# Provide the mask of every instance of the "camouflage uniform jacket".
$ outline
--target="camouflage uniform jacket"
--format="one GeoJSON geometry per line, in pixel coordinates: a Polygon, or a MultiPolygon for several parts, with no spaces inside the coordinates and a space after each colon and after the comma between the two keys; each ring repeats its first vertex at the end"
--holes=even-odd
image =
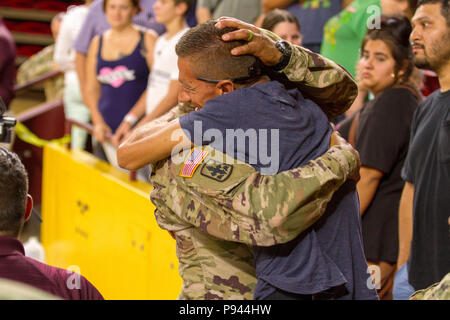
{"type": "MultiPolygon", "coordinates": [[[[182,178],[179,174],[184,164],[168,160],[158,163],[151,179],[154,189],[151,194],[151,200],[156,205],[155,216],[160,227],[173,233],[176,239],[180,274],[184,282],[179,299],[252,299],[256,282],[251,245],[269,246],[291,240],[318,220],[323,213],[334,192],[344,183],[348,175],[358,169],[356,159],[351,151],[336,146],[318,159],[311,161],[304,167],[288,171],[272,176],[264,176],[254,170],[251,166],[228,157],[206,146],[208,154],[191,178],[182,178]]],[[[322,89],[314,93],[316,103],[334,99],[333,108],[325,109],[330,118],[345,111],[353,101],[356,94],[356,85],[349,75],[332,62],[299,47],[295,47],[288,67],[283,71],[292,81],[301,82],[302,92],[313,87],[322,89]]],[[[181,105],[162,119],[156,121],[152,124],[157,125],[193,110],[181,105]]]]}
{"type": "MultiPolygon", "coordinates": [[[[358,93],[357,86],[351,75],[344,68],[333,61],[328,59],[302,47],[291,45],[292,49],[291,59],[285,69],[279,72],[286,81],[281,81],[290,84],[294,83],[304,96],[312,100],[320,106],[330,121],[342,114],[351,106],[358,93]]],[[[270,31],[265,30],[268,36],[275,40],[281,39],[270,31]]]]}
{"type": "Polygon", "coordinates": [[[320,158],[309,162],[306,166],[271,176],[263,176],[249,165],[232,159],[209,147],[204,147],[208,154],[194,173],[193,178],[184,178],[179,175],[185,163],[177,164],[170,160],[160,163],[151,181],[154,187],[150,197],[156,207],[155,216],[160,227],[174,233],[176,238],[178,259],[180,264],[180,274],[184,281],[180,298],[193,299],[252,299],[256,281],[251,248],[247,245],[268,246],[292,240],[303,231],[317,221],[324,211],[333,194],[357,167],[354,155],[350,151],[334,147],[320,158]]]}
{"type": "Polygon", "coordinates": [[[438,283],[433,285],[426,289],[417,291],[408,299],[413,300],[450,300],[450,272],[438,283]]]}
{"type": "Polygon", "coordinates": [[[49,293],[23,283],[1,278],[0,281],[0,300],[61,300],[61,298],[53,295],[49,293]]]}

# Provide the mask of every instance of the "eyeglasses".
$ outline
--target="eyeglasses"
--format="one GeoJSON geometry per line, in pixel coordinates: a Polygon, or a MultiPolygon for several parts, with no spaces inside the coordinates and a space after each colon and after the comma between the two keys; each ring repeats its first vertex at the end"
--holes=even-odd
{"type": "Polygon", "coordinates": [[[222,81],[230,81],[238,83],[241,82],[245,82],[249,80],[256,79],[256,77],[246,76],[247,77],[232,78],[217,80],[201,77],[196,77],[197,80],[203,81],[209,83],[218,83],[222,81]]]}
{"type": "Polygon", "coordinates": [[[219,82],[228,80],[237,83],[244,83],[250,81],[248,80],[252,80],[254,81],[260,77],[264,74],[262,68],[261,64],[259,62],[255,62],[255,64],[249,67],[248,70],[248,76],[241,77],[235,78],[222,79],[220,80],[211,79],[203,77],[196,77],[196,79],[202,81],[210,83],[219,83],[219,82]]]}

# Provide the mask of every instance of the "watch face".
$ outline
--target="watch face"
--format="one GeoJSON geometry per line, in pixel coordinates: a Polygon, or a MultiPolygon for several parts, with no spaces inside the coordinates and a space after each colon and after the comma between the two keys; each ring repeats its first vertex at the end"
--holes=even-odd
{"type": "Polygon", "coordinates": [[[284,40],[280,40],[275,43],[276,48],[282,53],[282,56],[279,61],[278,64],[272,67],[274,70],[278,71],[286,67],[289,62],[291,55],[291,49],[289,44],[284,40]]]}
{"type": "Polygon", "coordinates": [[[276,47],[282,52],[286,51],[285,50],[285,44],[283,40],[280,40],[276,42],[276,47]]]}
{"type": "Polygon", "coordinates": [[[289,49],[290,49],[289,45],[285,40],[281,40],[277,42],[277,48],[284,54],[289,53],[289,49]]]}

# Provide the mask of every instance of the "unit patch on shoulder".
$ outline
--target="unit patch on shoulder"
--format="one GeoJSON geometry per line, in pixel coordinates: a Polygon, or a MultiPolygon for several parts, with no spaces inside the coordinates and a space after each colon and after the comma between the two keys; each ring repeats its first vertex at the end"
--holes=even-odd
{"type": "Polygon", "coordinates": [[[215,161],[211,160],[207,162],[207,163],[203,165],[200,173],[204,176],[219,182],[223,182],[227,180],[231,175],[233,170],[233,166],[215,161]]]}
{"type": "Polygon", "coordinates": [[[188,178],[192,178],[196,170],[203,160],[204,160],[208,153],[209,152],[201,149],[195,148],[192,150],[190,154],[185,161],[181,170],[180,175],[182,177],[188,178]]]}

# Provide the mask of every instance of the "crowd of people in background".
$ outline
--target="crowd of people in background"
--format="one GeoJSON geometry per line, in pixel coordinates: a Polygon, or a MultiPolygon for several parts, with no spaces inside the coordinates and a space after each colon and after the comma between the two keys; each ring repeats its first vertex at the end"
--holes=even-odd
{"type": "Polygon", "coordinates": [[[359,197],[365,253],[369,263],[379,265],[381,272],[381,285],[382,295],[391,293],[398,252],[398,209],[403,183],[400,174],[407,153],[412,120],[414,112],[421,99],[418,89],[412,85],[410,80],[413,68],[412,52],[409,42],[411,28],[408,20],[405,16],[393,17],[382,16],[380,29],[369,30],[361,45],[361,56],[358,63],[359,76],[358,81],[360,88],[365,87],[374,97],[364,107],[342,122],[338,124],[338,129],[349,142],[359,151],[361,159],[360,180],[357,185],[359,197]]]}
{"type": "MultiPolygon", "coordinates": [[[[13,98],[13,83],[20,83],[52,70],[61,70],[65,75],[54,79],[46,92],[48,99],[63,98],[66,118],[93,124],[92,143],[94,155],[118,167],[116,149],[138,128],[166,114],[178,104],[180,95],[179,72],[175,47],[182,36],[192,27],[223,16],[232,17],[268,30],[294,45],[302,46],[343,66],[354,78],[358,87],[358,95],[348,111],[333,121],[336,128],[359,153],[361,160],[360,179],[357,184],[365,258],[368,265],[380,269],[377,291],[380,299],[407,299],[416,291],[424,289],[442,280],[450,271],[450,78],[450,1],[446,0],[142,0],[91,0],[55,16],[52,27],[55,44],[46,48],[22,64],[15,79],[13,39],[0,19],[0,58],[0,95],[7,106],[13,98]],[[428,78],[438,79],[440,87],[431,94],[428,78]]],[[[89,136],[84,130],[73,127],[71,148],[86,149],[89,136]]],[[[148,181],[148,169],[137,176],[148,181]]]]}

